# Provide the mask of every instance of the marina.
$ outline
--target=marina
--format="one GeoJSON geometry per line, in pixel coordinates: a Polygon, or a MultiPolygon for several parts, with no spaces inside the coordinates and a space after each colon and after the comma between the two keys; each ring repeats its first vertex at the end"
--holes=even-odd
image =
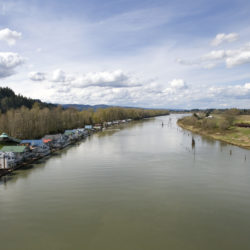
{"type": "Polygon", "coordinates": [[[107,128],[121,124],[127,123],[132,121],[132,119],[126,119],[128,120],[123,120],[105,123],[103,124],[87,125],[86,124],[84,128],[80,128],[71,130],[65,130],[64,134],[45,135],[42,139],[36,140],[20,140],[9,136],[5,133],[0,134],[0,141],[1,145],[0,152],[0,177],[10,173],[15,170],[16,170],[33,163],[58,151],[68,146],[87,138],[89,136],[95,132],[97,132],[107,128]]]}

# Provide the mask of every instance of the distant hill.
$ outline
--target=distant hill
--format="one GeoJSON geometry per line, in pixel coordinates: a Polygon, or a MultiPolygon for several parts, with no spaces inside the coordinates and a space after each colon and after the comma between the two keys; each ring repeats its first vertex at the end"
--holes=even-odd
{"type": "MultiPolygon", "coordinates": [[[[136,108],[140,109],[141,108],[139,107],[124,106],[112,105],[101,104],[93,105],[76,104],[57,104],[59,105],[66,109],[69,108],[75,108],[81,111],[83,110],[92,109],[96,110],[100,108],[104,109],[112,107],[119,108],[136,108]]],[[[153,110],[155,109],[149,108],[142,108],[141,109],[146,109],[153,110]]]]}
{"type": "Polygon", "coordinates": [[[25,97],[21,95],[16,95],[14,91],[7,87],[0,87],[0,109],[3,113],[9,110],[10,109],[15,109],[24,106],[31,109],[34,103],[39,103],[40,107],[47,107],[49,108],[54,107],[57,105],[41,102],[41,101],[37,99],[33,99],[25,97]]]}
{"type": "MultiPolygon", "coordinates": [[[[159,110],[156,108],[148,108],[140,107],[126,106],[110,105],[102,104],[92,105],[76,104],[57,104],[65,109],[70,108],[75,108],[81,111],[84,110],[92,109],[96,110],[100,108],[104,109],[112,107],[119,108],[135,109],[135,108],[139,109],[152,110],[159,110]]],[[[163,108],[162,110],[164,110],[163,108]]]]}
{"type": "Polygon", "coordinates": [[[82,110],[93,109],[95,110],[99,108],[103,108],[103,109],[111,107],[113,107],[108,105],[102,104],[96,105],[92,105],[76,104],[62,104],[61,106],[66,109],[69,108],[75,108],[81,111],[82,110]]]}

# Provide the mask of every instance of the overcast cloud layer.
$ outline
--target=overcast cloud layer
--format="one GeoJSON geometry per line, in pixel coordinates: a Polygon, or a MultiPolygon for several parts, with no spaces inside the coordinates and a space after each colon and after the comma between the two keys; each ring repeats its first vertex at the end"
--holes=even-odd
{"type": "Polygon", "coordinates": [[[94,0],[90,1],[36,0],[4,1],[0,0],[0,85],[10,87],[20,94],[45,101],[56,103],[103,104],[160,108],[224,108],[229,107],[250,108],[250,2],[246,0],[231,1],[226,0],[212,1],[199,0],[187,1],[172,0],[168,1],[158,0],[153,1],[141,0],[110,1],[94,0]]]}

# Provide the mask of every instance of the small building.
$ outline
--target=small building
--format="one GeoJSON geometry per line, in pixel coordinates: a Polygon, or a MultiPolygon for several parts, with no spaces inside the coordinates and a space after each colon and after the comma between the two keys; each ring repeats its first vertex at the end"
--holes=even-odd
{"type": "Polygon", "coordinates": [[[65,130],[64,135],[67,136],[68,139],[67,139],[69,143],[71,143],[77,140],[78,138],[78,134],[77,136],[76,130],[65,130]]]}
{"type": "Polygon", "coordinates": [[[17,145],[19,144],[21,140],[11,137],[7,134],[6,133],[2,133],[0,136],[0,144],[3,145],[17,145]]]}
{"type": "Polygon", "coordinates": [[[93,129],[93,125],[85,125],[85,129],[90,130],[92,130],[93,129]]]}
{"type": "Polygon", "coordinates": [[[16,161],[15,154],[12,152],[0,152],[0,169],[10,169],[15,167],[16,165],[16,161]]]}
{"type": "Polygon", "coordinates": [[[103,127],[106,128],[112,126],[112,122],[103,122],[103,127]]]}
{"type": "Polygon", "coordinates": [[[75,134],[76,130],[65,130],[64,133],[66,135],[71,135],[75,134]]]}
{"type": "Polygon", "coordinates": [[[12,152],[14,154],[15,158],[15,163],[18,163],[30,157],[30,151],[28,147],[24,146],[4,146],[1,148],[1,152],[7,153],[11,153],[12,152]]]}
{"type": "Polygon", "coordinates": [[[93,128],[96,130],[102,130],[102,124],[95,124],[93,128]]]}
{"type": "Polygon", "coordinates": [[[42,157],[50,154],[50,149],[49,145],[45,144],[42,139],[38,140],[22,140],[20,144],[30,148],[31,152],[32,150],[33,157],[42,157]]]}
{"type": "Polygon", "coordinates": [[[33,147],[42,146],[43,142],[41,139],[37,140],[33,140],[32,139],[28,140],[22,140],[20,143],[20,145],[28,146],[29,147],[33,147]]]}
{"type": "Polygon", "coordinates": [[[45,135],[42,139],[44,143],[48,143],[48,145],[52,148],[56,149],[57,148],[62,148],[68,145],[68,136],[67,136],[64,134],[55,134],[51,135],[45,135]]]}
{"type": "Polygon", "coordinates": [[[50,139],[41,139],[44,141],[42,142],[48,145],[53,141],[50,139]]]}
{"type": "Polygon", "coordinates": [[[80,128],[76,129],[77,132],[80,137],[83,138],[87,137],[89,135],[89,131],[87,129],[83,128],[80,128]]]}

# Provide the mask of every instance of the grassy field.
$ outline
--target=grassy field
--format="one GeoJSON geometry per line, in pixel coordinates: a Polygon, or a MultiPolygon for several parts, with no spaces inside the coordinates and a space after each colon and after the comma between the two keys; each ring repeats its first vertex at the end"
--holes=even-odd
{"type": "Polygon", "coordinates": [[[221,115],[213,115],[213,123],[217,125],[216,126],[212,128],[204,126],[201,125],[205,122],[201,121],[208,118],[203,118],[197,122],[193,123],[195,124],[189,124],[192,122],[187,122],[187,118],[182,119],[178,120],[178,125],[183,128],[202,135],[218,140],[225,142],[245,148],[250,149],[250,128],[239,127],[235,124],[240,123],[250,124],[250,115],[241,115],[235,116],[235,120],[231,126],[225,129],[220,129],[220,125],[224,120],[225,118],[221,115]]]}

